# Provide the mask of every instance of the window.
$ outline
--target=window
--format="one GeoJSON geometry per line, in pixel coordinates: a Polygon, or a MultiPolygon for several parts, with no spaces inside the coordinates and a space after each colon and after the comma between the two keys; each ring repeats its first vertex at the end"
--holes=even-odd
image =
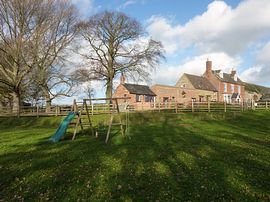
{"type": "Polygon", "coordinates": [[[154,101],[154,97],[153,96],[145,95],[145,102],[153,102],[154,101]]]}
{"type": "Polygon", "coordinates": [[[233,94],[234,90],[234,84],[231,84],[231,91],[233,94]]]}
{"type": "Polygon", "coordinates": [[[199,102],[203,102],[204,100],[204,96],[201,96],[200,94],[199,98],[199,102]]]}
{"type": "Polygon", "coordinates": [[[241,86],[238,86],[238,92],[240,95],[241,91],[241,86]]]}
{"type": "Polygon", "coordinates": [[[136,102],[141,102],[141,95],[136,95],[136,102]]]}
{"type": "Polygon", "coordinates": [[[165,102],[165,103],[169,101],[169,97],[163,97],[163,102],[165,102]]]}
{"type": "Polygon", "coordinates": [[[227,92],[227,83],[224,83],[224,92],[227,92]]]}
{"type": "Polygon", "coordinates": [[[185,88],[186,86],[185,82],[184,84],[181,85],[182,88],[185,88]]]}

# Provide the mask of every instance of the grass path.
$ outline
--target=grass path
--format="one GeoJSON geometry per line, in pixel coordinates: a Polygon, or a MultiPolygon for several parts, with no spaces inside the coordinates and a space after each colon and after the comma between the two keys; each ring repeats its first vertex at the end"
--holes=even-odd
{"type": "Polygon", "coordinates": [[[108,145],[104,144],[104,136],[97,139],[87,136],[79,136],[75,141],[65,140],[55,144],[51,144],[46,141],[55,131],[61,118],[42,118],[36,119],[24,118],[20,120],[6,119],[0,119],[0,200],[29,201],[33,200],[50,201],[174,201],[270,201],[270,111],[267,112],[246,112],[233,118],[222,118],[223,115],[201,114],[163,114],[155,113],[133,114],[131,117],[130,140],[123,138],[119,135],[113,136],[108,145]]]}

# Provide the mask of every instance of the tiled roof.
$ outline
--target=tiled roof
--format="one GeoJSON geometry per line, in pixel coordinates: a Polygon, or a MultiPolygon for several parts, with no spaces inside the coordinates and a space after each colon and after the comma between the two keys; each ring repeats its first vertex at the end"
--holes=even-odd
{"type": "Polygon", "coordinates": [[[270,94],[266,94],[262,95],[262,97],[260,99],[260,101],[270,101],[270,94]]]}
{"type": "Polygon", "coordinates": [[[122,85],[132,94],[145,95],[157,96],[156,95],[149,87],[149,86],[144,85],[132,84],[131,84],[126,83],[122,85]]]}
{"type": "Polygon", "coordinates": [[[151,87],[161,87],[174,88],[178,89],[180,87],[168,85],[160,84],[155,84],[151,87]]]}
{"type": "Polygon", "coordinates": [[[204,77],[194,75],[186,74],[187,73],[183,74],[186,75],[189,80],[194,87],[196,89],[212,91],[217,91],[217,89],[204,77]]]}
{"type": "Polygon", "coordinates": [[[270,94],[270,88],[268,87],[266,87],[254,84],[248,83],[243,82],[243,86],[244,85],[246,90],[250,92],[255,92],[261,94],[270,94]]]}
{"type": "Polygon", "coordinates": [[[243,83],[238,77],[236,82],[234,79],[235,78],[232,78],[231,74],[225,73],[223,73],[223,78],[219,75],[221,70],[213,70],[212,73],[220,80],[224,82],[230,83],[244,85],[241,83],[243,83]]]}

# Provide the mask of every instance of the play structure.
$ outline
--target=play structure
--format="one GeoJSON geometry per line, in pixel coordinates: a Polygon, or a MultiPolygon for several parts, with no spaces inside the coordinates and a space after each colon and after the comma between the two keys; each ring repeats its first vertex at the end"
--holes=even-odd
{"type": "Polygon", "coordinates": [[[122,119],[120,113],[118,101],[120,99],[124,99],[126,100],[130,98],[97,98],[95,99],[83,99],[83,102],[78,102],[74,101],[72,109],[61,123],[58,128],[54,135],[48,140],[54,143],[59,141],[65,134],[70,124],[71,125],[75,125],[72,140],[74,140],[77,134],[78,128],[79,126],[81,129],[81,131],[85,131],[85,129],[89,129],[92,136],[98,137],[100,132],[100,128],[96,127],[94,128],[92,123],[93,121],[93,116],[99,114],[106,114],[107,122],[106,124],[102,123],[104,125],[109,126],[106,132],[106,136],[105,141],[107,143],[110,137],[112,126],[119,126],[122,136],[128,135],[129,121],[129,117],[128,102],[126,102],[124,110],[126,114],[125,119],[125,131],[124,129],[122,119]],[[76,116],[76,120],[74,123],[73,121],[76,116]],[[103,104],[102,101],[106,101],[103,104]]]}

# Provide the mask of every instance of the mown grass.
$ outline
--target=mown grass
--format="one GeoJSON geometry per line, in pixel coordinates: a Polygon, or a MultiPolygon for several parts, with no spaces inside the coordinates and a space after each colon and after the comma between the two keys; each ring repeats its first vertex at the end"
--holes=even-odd
{"type": "MultiPolygon", "coordinates": [[[[128,201],[270,201],[270,111],[256,112],[252,111],[239,114],[179,114],[145,113],[131,114],[130,119],[129,138],[124,138],[116,131],[106,146],[103,134],[97,139],[88,135],[79,135],[73,142],[68,138],[56,144],[51,144],[46,141],[54,133],[61,118],[57,117],[45,118],[0,119],[0,201],[23,201],[128,201]]],[[[101,122],[105,117],[97,117],[94,124],[101,122]]]]}

